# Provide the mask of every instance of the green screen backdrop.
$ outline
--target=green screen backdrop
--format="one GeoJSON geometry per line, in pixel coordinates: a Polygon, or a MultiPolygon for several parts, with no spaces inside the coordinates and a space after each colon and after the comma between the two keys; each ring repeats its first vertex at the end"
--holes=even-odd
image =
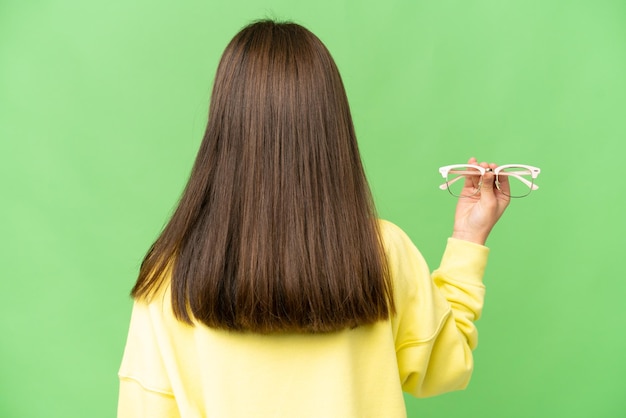
{"type": "MultiPolygon", "coordinates": [[[[0,238],[0,417],[113,417],[117,400],[117,371],[125,341],[131,305],[128,295],[143,256],[166,221],[186,181],[206,122],[209,97],[216,64],[227,42],[247,22],[266,17],[294,20],[320,36],[335,58],[345,81],[365,165],[380,214],[405,229],[435,269],[453,225],[454,198],[439,190],[438,166],[465,162],[470,156],[499,163],[524,163],[541,167],[540,190],[513,202],[487,243],[493,249],[485,279],[488,291],[483,317],[478,323],[480,338],[474,376],[467,390],[422,400],[406,397],[409,417],[626,417],[626,287],[624,270],[626,229],[623,163],[626,149],[626,3],[622,0],[444,0],[386,1],[324,0],[301,2],[293,0],[161,1],[0,0],[0,238]]],[[[241,401],[246,402],[246,388],[242,384],[241,401]]]]}

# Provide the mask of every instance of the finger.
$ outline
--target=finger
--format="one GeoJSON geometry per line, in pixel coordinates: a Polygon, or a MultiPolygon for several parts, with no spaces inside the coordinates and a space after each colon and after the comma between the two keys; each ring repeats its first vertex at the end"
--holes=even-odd
{"type": "Polygon", "coordinates": [[[484,177],[483,175],[483,180],[482,189],[487,191],[492,190],[493,190],[494,186],[494,176],[493,171],[497,166],[494,164],[489,164],[485,162],[483,162],[479,165],[484,168],[485,168],[486,171],[484,177]]]}
{"type": "MultiPolygon", "coordinates": [[[[471,190],[477,190],[480,186],[480,179],[481,181],[480,175],[465,175],[464,186],[464,188],[471,190]]],[[[466,192],[469,194],[473,194],[473,192],[466,192]]]]}
{"type": "MultiPolygon", "coordinates": [[[[472,190],[477,190],[480,186],[480,176],[468,175],[464,175],[464,188],[470,190],[465,193],[469,195],[473,194],[472,190]]],[[[477,165],[477,161],[475,157],[469,158],[467,163],[471,165],[477,165]]]]}
{"type": "Polygon", "coordinates": [[[496,179],[497,182],[496,185],[498,189],[501,193],[501,197],[505,197],[503,198],[509,199],[510,193],[510,189],[509,176],[505,175],[498,175],[496,179]]]}
{"type": "MultiPolygon", "coordinates": [[[[476,190],[480,189],[481,185],[481,177],[477,175],[478,176],[469,176],[467,177],[466,186],[471,188],[476,191],[476,190]]],[[[473,165],[478,165],[478,161],[475,157],[471,157],[468,161],[468,164],[473,165]]]]}

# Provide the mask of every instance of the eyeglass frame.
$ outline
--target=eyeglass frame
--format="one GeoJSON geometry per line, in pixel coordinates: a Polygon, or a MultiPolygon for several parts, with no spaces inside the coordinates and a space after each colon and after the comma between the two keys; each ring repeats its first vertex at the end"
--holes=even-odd
{"type": "Polygon", "coordinates": [[[540,168],[528,165],[520,164],[508,164],[499,166],[495,169],[487,168],[478,165],[468,164],[455,164],[444,166],[439,168],[439,172],[446,181],[438,187],[441,190],[447,190],[452,196],[463,198],[475,196],[480,191],[485,173],[489,172],[493,172],[495,179],[494,183],[497,189],[510,198],[522,198],[528,196],[530,192],[539,188],[534,182],[540,173],[540,168]],[[466,196],[453,194],[448,186],[465,177],[462,174],[448,182],[448,175],[454,168],[470,168],[477,169],[481,174],[480,181],[476,191],[472,195],[466,196]],[[513,176],[529,187],[528,193],[521,196],[512,196],[504,192],[500,187],[499,174],[509,176],[513,176]],[[502,173],[502,170],[516,167],[523,168],[529,170],[532,180],[530,181],[523,177],[513,172],[506,172],[502,173]]]}

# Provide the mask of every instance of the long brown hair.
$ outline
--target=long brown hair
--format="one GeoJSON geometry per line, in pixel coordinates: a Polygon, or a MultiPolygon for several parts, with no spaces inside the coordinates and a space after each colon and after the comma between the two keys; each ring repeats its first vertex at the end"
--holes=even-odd
{"type": "Polygon", "coordinates": [[[210,327],[264,333],[284,331],[321,333],[335,331],[387,319],[394,311],[392,289],[372,199],[361,162],[345,90],[337,68],[328,50],[314,34],[297,24],[260,21],[246,27],[234,37],[225,50],[216,73],[210,104],[208,125],[187,185],[173,216],[145,257],[131,296],[148,301],[163,284],[171,283],[173,311],[179,320],[190,323],[195,319],[210,327]]]}

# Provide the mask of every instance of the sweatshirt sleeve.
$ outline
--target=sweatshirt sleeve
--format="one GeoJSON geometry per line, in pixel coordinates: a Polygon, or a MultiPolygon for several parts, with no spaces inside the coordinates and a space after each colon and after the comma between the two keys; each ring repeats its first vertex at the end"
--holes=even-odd
{"type": "Polygon", "coordinates": [[[483,246],[450,237],[439,268],[431,275],[425,260],[406,234],[396,227],[391,228],[396,230],[386,236],[386,245],[393,282],[396,305],[396,316],[392,319],[398,368],[403,390],[417,397],[427,397],[465,388],[469,382],[473,369],[472,350],[477,346],[477,333],[474,321],[479,318],[482,309],[485,290],[482,280],[489,250],[483,246]]]}
{"type": "Polygon", "coordinates": [[[139,302],[135,302],[132,313],[130,326],[123,358],[118,375],[119,379],[118,418],[180,418],[179,410],[168,380],[166,369],[159,350],[153,324],[150,318],[148,306],[139,302]]]}

